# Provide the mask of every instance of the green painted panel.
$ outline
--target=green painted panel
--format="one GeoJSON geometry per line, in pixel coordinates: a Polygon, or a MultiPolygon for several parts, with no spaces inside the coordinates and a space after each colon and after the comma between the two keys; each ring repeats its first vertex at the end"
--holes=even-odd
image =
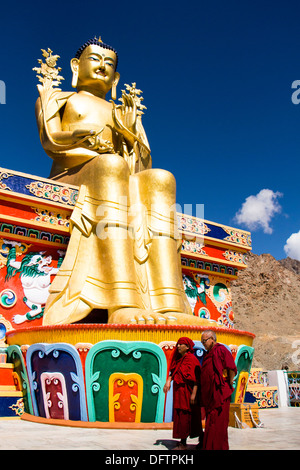
{"type": "Polygon", "coordinates": [[[162,421],[163,413],[164,395],[162,389],[165,381],[167,364],[163,351],[155,343],[142,342],[104,341],[95,345],[88,353],[86,361],[86,373],[87,395],[89,418],[92,421],[98,421],[107,422],[109,419],[109,410],[108,387],[110,375],[117,372],[122,373],[137,373],[143,378],[143,396],[141,422],[151,422],[162,421]]]}

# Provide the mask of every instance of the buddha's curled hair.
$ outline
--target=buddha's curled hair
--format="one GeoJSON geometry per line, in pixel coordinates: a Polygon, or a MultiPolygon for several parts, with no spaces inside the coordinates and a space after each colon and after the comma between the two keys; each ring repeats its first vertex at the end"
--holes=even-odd
{"type": "Polygon", "coordinates": [[[85,49],[87,47],[90,45],[96,45],[102,47],[102,48],[112,50],[116,55],[116,65],[115,70],[117,70],[118,60],[118,54],[116,50],[113,47],[102,42],[102,40],[95,37],[95,38],[90,39],[81,46],[77,51],[75,55],[75,58],[79,59],[81,55],[85,49]]]}

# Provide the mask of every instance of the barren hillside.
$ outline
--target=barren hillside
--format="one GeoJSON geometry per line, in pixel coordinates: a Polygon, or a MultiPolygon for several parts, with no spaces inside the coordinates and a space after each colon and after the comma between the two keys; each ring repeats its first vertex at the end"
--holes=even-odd
{"type": "Polygon", "coordinates": [[[232,295],[233,309],[235,316],[235,328],[252,332],[256,335],[254,342],[255,352],[254,356],[253,367],[260,367],[266,370],[280,369],[286,365],[291,370],[300,370],[300,352],[297,358],[297,352],[300,348],[300,325],[299,321],[300,315],[300,262],[289,258],[278,261],[269,254],[256,255],[251,252],[248,256],[248,268],[244,271],[239,273],[238,279],[232,284],[232,295]],[[298,340],[299,344],[294,343],[298,340]]]}

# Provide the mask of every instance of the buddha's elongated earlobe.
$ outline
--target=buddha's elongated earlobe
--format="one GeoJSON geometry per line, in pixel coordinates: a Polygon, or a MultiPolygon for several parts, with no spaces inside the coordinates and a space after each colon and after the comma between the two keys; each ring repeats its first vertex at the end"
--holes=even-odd
{"type": "Polygon", "coordinates": [[[117,84],[113,83],[111,91],[111,96],[112,100],[116,100],[117,96],[116,95],[116,85],[117,84]]]}
{"type": "Polygon", "coordinates": [[[120,74],[117,72],[115,72],[115,77],[111,90],[111,96],[112,100],[116,100],[117,96],[116,93],[116,88],[120,78],[120,74]]]}
{"type": "Polygon", "coordinates": [[[78,59],[75,58],[71,60],[71,68],[73,73],[72,78],[72,83],[71,83],[73,88],[75,88],[77,87],[78,79],[78,70],[79,66],[78,59]]]}
{"type": "Polygon", "coordinates": [[[72,83],[71,83],[73,88],[76,88],[77,87],[78,77],[78,73],[76,70],[74,73],[73,71],[72,79],[72,83]]]}

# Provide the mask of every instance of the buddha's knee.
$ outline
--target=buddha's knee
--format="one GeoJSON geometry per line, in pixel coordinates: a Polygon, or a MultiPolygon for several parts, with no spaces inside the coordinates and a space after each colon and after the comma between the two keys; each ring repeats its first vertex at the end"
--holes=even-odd
{"type": "Polygon", "coordinates": [[[114,179],[114,178],[128,180],[130,172],[128,166],[126,162],[123,158],[116,154],[105,154],[99,156],[94,159],[93,169],[95,173],[95,177],[104,178],[106,177],[114,179]]]}
{"type": "Polygon", "coordinates": [[[157,191],[166,192],[171,192],[173,193],[176,189],[176,183],[175,178],[172,173],[166,170],[160,169],[151,169],[141,173],[149,182],[151,187],[157,191]],[[143,175],[144,172],[147,175],[143,175]]]}
{"type": "Polygon", "coordinates": [[[135,185],[138,189],[140,201],[147,205],[152,204],[166,204],[170,205],[175,204],[176,186],[176,180],[172,173],[168,171],[160,169],[149,169],[132,176],[136,180],[135,185]]]}
{"type": "Polygon", "coordinates": [[[128,166],[124,159],[118,155],[112,154],[106,154],[95,158],[90,162],[88,168],[85,169],[85,173],[82,177],[81,181],[89,188],[90,195],[91,195],[99,199],[110,199],[113,197],[117,197],[128,196],[128,185],[130,173],[128,166]]]}

